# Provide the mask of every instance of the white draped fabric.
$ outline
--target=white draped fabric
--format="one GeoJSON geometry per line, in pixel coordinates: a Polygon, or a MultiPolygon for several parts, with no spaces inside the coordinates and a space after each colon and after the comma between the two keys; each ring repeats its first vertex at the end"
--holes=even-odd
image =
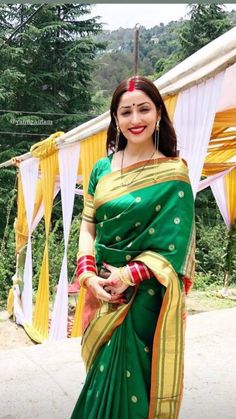
{"type": "Polygon", "coordinates": [[[34,205],[36,194],[36,190],[38,175],[39,163],[39,159],[33,158],[32,159],[26,160],[20,163],[20,171],[25,204],[27,221],[28,227],[28,240],[23,278],[24,286],[22,294],[22,308],[24,316],[24,320],[32,324],[32,252],[31,245],[32,221],[33,217],[34,205]]]}
{"type": "Polygon", "coordinates": [[[211,185],[211,188],[215,198],[216,202],[221,213],[228,230],[230,230],[230,219],[229,210],[227,204],[227,198],[225,181],[225,177],[220,177],[214,181],[211,185]]]}
{"type": "Polygon", "coordinates": [[[78,167],[80,151],[80,145],[79,143],[71,147],[69,147],[59,150],[59,166],[61,185],[62,211],[63,215],[64,244],[65,248],[60,276],[53,311],[49,339],[52,340],[59,340],[67,337],[68,300],[68,282],[67,259],[67,251],[73,208],[78,167]]]}
{"type": "MultiPolygon", "coordinates": [[[[42,218],[44,214],[44,207],[43,202],[40,206],[38,211],[33,221],[32,226],[31,232],[33,232],[39,223],[42,218]]],[[[54,193],[53,198],[54,200],[55,198],[58,193],[60,189],[60,185],[58,184],[56,184],[54,189],[54,193]]]]}
{"type": "Polygon", "coordinates": [[[225,184],[225,177],[229,172],[235,168],[233,165],[232,167],[222,172],[215,174],[217,175],[210,176],[203,180],[199,183],[198,192],[210,186],[211,188],[217,204],[228,230],[230,230],[230,219],[229,212],[227,204],[227,198],[225,184]]]}
{"type": "Polygon", "coordinates": [[[200,182],[198,186],[198,192],[199,192],[211,185],[218,179],[225,176],[228,173],[236,167],[233,166],[228,169],[224,171],[223,171],[211,176],[209,176],[205,179],[201,181],[200,182]]]}
{"type": "Polygon", "coordinates": [[[13,297],[14,295],[13,310],[14,314],[16,323],[20,325],[24,325],[25,321],[25,317],[23,312],[21,300],[21,296],[19,286],[18,284],[14,284],[13,287],[13,297]]]}
{"type": "Polygon", "coordinates": [[[222,72],[211,78],[180,93],[178,97],[174,118],[174,125],[176,130],[178,141],[178,148],[180,151],[180,156],[187,161],[189,169],[189,174],[193,190],[194,196],[196,195],[201,174],[213,124],[217,105],[219,101],[222,83],[224,78],[224,72],[222,72]]]}
{"type": "Polygon", "coordinates": [[[235,108],[236,106],[236,99],[235,88],[233,88],[233,83],[235,83],[236,77],[236,62],[235,64],[229,67],[225,70],[225,75],[222,87],[221,95],[220,100],[217,107],[217,112],[235,108]]]}
{"type": "MultiPolygon", "coordinates": [[[[32,224],[32,228],[31,232],[33,232],[42,218],[44,214],[44,208],[43,203],[42,203],[34,219],[32,224]]],[[[60,179],[56,179],[55,187],[54,190],[54,194],[53,198],[54,200],[60,190],[61,186],[60,185],[60,179]]],[[[75,194],[78,195],[83,195],[83,189],[77,189],[76,187],[75,192],[75,194]]],[[[77,184],[82,183],[82,176],[77,176],[77,184]]]]}

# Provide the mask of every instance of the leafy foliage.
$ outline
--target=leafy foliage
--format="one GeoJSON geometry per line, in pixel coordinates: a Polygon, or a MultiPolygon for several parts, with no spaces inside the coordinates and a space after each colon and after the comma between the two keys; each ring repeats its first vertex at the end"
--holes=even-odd
{"type": "Polygon", "coordinates": [[[12,226],[8,226],[6,233],[7,240],[4,241],[4,245],[1,246],[0,257],[0,307],[5,305],[8,293],[8,289],[9,290],[12,284],[12,278],[15,273],[16,258],[15,249],[14,232],[12,226]]]}
{"type": "Polygon", "coordinates": [[[221,35],[232,27],[229,19],[223,9],[224,6],[216,4],[189,4],[190,13],[189,11],[190,20],[186,22],[181,29],[179,38],[181,46],[181,51],[180,58],[183,59],[191,55],[198,50],[207,44],[221,35]]]}
{"type": "Polygon", "coordinates": [[[230,262],[230,269],[232,281],[236,282],[236,254],[235,250],[236,246],[236,236],[234,228],[230,234],[229,234],[218,209],[210,188],[207,189],[199,193],[196,200],[196,237],[197,242],[196,255],[197,286],[201,288],[201,289],[211,284],[221,284],[223,287],[225,272],[228,270],[230,262]]]}
{"type": "Polygon", "coordinates": [[[225,258],[225,270],[226,272],[229,276],[229,281],[233,279],[234,279],[236,271],[236,256],[235,258],[236,252],[236,218],[232,227],[228,234],[228,240],[225,258]]]}
{"type": "MultiPolygon", "coordinates": [[[[117,85],[123,79],[131,76],[134,72],[133,55],[134,42],[133,39],[133,29],[120,29],[113,31],[104,31],[96,37],[98,42],[107,43],[107,49],[105,53],[99,53],[97,60],[98,64],[94,74],[95,85],[102,95],[108,105],[112,93],[117,85]]],[[[139,33],[139,73],[146,76],[150,76],[156,79],[155,68],[159,59],[167,60],[177,47],[177,38],[176,34],[177,28],[181,27],[182,21],[177,22],[171,22],[166,25],[161,24],[150,29],[141,26],[139,33]]]]}
{"type": "MultiPolygon", "coordinates": [[[[0,157],[0,162],[5,161],[13,157],[27,152],[32,144],[58,130],[66,131],[91,118],[92,115],[99,113],[100,109],[93,97],[92,75],[95,65],[96,54],[103,48],[102,44],[97,42],[94,38],[101,30],[101,25],[97,23],[95,18],[89,18],[90,6],[85,4],[73,4],[57,5],[45,4],[41,6],[25,4],[0,4],[0,130],[1,134],[0,157]],[[15,28],[32,16],[31,20],[10,38],[15,28]]],[[[1,215],[0,226],[0,237],[2,236],[6,218],[6,198],[14,186],[15,178],[15,169],[0,169],[0,211],[1,215]]],[[[11,219],[13,225],[15,215],[13,211],[11,219]]]]}
{"type": "MultiPolygon", "coordinates": [[[[139,73],[149,77],[154,80],[158,78],[194,52],[219,36],[235,25],[236,19],[236,11],[225,13],[222,5],[210,4],[205,5],[191,4],[189,7],[189,20],[181,19],[177,21],[172,21],[165,25],[161,23],[149,29],[141,26],[139,33],[139,73]]],[[[107,43],[107,49],[105,53],[99,53],[97,61],[98,64],[95,73],[95,84],[104,101],[104,110],[107,110],[111,95],[118,83],[123,79],[133,74],[133,30],[120,28],[118,30],[112,31],[104,31],[95,37],[100,42],[107,43]]]]}
{"type": "MultiPolygon", "coordinates": [[[[20,111],[39,112],[39,114],[31,117],[32,122],[30,133],[39,133],[39,127],[44,128],[42,132],[45,136],[56,130],[66,130],[79,123],[88,120],[96,110],[91,105],[92,93],[91,82],[95,55],[102,46],[95,41],[93,36],[101,30],[101,25],[93,18],[86,18],[91,6],[84,4],[77,4],[53,5],[45,4],[11,41],[7,41],[7,35],[12,33],[13,29],[28,18],[39,7],[35,5],[0,5],[0,11],[4,17],[1,23],[0,40],[1,46],[0,55],[1,87],[0,108],[20,111]],[[67,116],[64,114],[76,114],[67,116]],[[41,122],[37,127],[37,121],[41,122]]],[[[25,131],[25,115],[20,113],[9,117],[3,113],[0,122],[0,129],[6,131],[13,131],[16,124],[20,133],[25,131]]]]}
{"type": "MultiPolygon", "coordinates": [[[[50,264],[49,268],[50,272],[50,292],[52,296],[55,292],[55,287],[58,283],[64,251],[63,230],[62,220],[60,217],[55,223],[49,237],[49,258],[50,264]]],[[[33,278],[33,284],[34,294],[36,291],[38,286],[38,282],[43,255],[45,239],[44,224],[41,222],[36,231],[33,237],[32,247],[33,257],[33,269],[34,273],[33,278]]],[[[76,215],[73,219],[71,227],[70,236],[67,255],[68,259],[68,274],[69,282],[72,282],[76,265],[76,257],[77,253],[80,223],[80,215],[76,215]]]]}

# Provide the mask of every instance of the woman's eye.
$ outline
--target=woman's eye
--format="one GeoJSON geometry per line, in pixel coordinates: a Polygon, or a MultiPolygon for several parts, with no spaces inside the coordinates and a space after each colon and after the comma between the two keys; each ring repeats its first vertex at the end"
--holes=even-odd
{"type": "Polygon", "coordinates": [[[149,108],[143,108],[139,111],[144,112],[148,112],[149,110],[149,108]]]}
{"type": "Polygon", "coordinates": [[[120,114],[123,116],[126,116],[130,114],[130,111],[126,111],[120,114]]]}

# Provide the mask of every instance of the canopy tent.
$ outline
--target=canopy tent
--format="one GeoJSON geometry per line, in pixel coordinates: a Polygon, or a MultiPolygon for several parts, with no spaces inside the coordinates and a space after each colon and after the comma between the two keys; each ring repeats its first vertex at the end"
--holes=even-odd
{"type": "MultiPolygon", "coordinates": [[[[4,165],[15,164],[19,167],[18,212],[15,224],[17,253],[17,267],[13,287],[9,296],[9,311],[13,310],[17,323],[21,323],[33,339],[40,342],[46,339],[59,339],[67,337],[68,296],[67,249],[75,192],[80,193],[75,186],[82,183],[85,195],[91,169],[96,160],[105,155],[106,130],[109,123],[109,113],[108,112],[66,133],[55,133],[48,139],[33,146],[30,152],[5,163],[4,165]],[[53,200],[60,189],[61,192],[65,250],[49,328],[49,289],[50,277],[49,272],[48,243],[49,231],[53,200]],[[31,236],[34,229],[43,215],[45,219],[46,240],[34,311],[33,309],[31,236]],[[21,294],[19,284],[23,281],[23,289],[21,294]]],[[[210,185],[228,229],[232,226],[236,216],[236,98],[235,90],[236,70],[236,27],[229,31],[197,52],[160,78],[155,83],[162,95],[171,118],[174,123],[177,133],[180,156],[188,162],[190,177],[194,193],[210,185]],[[200,182],[201,175],[207,178],[200,182]]],[[[81,292],[71,336],[77,336],[80,332],[80,317],[83,301],[83,292],[81,292]]]]}

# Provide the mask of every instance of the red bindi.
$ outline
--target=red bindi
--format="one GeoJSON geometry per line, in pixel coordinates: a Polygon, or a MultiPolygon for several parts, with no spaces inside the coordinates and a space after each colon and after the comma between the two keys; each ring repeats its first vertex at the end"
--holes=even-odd
{"type": "Polygon", "coordinates": [[[131,92],[135,90],[135,79],[131,79],[129,82],[128,89],[129,92],[131,92]]]}

